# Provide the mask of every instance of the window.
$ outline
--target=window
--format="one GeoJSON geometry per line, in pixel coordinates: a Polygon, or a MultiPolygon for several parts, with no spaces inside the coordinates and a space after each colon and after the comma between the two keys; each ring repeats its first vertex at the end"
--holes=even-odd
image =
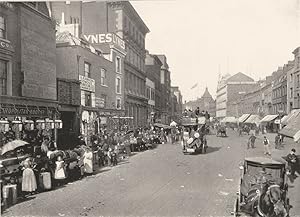
{"type": "Polygon", "coordinates": [[[146,95],[147,99],[150,99],[150,87],[147,87],[147,94],[146,95]]]}
{"type": "Polygon", "coordinates": [[[290,77],[290,82],[294,81],[293,80],[293,74],[291,74],[290,77]]]}
{"type": "Polygon", "coordinates": [[[121,104],[121,100],[122,99],[118,98],[116,100],[116,109],[121,109],[122,108],[121,104]]]}
{"type": "Polygon", "coordinates": [[[297,86],[299,89],[300,85],[300,75],[298,73],[297,78],[297,86]]]}
{"type": "Polygon", "coordinates": [[[7,61],[1,60],[0,61],[0,95],[7,95],[7,61]]]}
{"type": "Polygon", "coordinates": [[[0,38],[4,38],[5,40],[6,36],[6,21],[4,17],[2,16],[0,16],[0,38]]]}
{"type": "Polygon", "coordinates": [[[84,76],[90,78],[91,76],[91,72],[90,71],[91,67],[89,63],[85,62],[84,63],[84,76]]]}
{"type": "Polygon", "coordinates": [[[105,69],[101,68],[101,81],[100,81],[102,86],[107,86],[107,82],[106,71],[105,69]]]}
{"type": "Polygon", "coordinates": [[[116,79],[116,92],[117,94],[121,94],[121,79],[122,78],[118,77],[116,79]]]}
{"type": "Polygon", "coordinates": [[[92,106],[91,92],[85,91],[85,106],[92,106]]]}
{"type": "Polygon", "coordinates": [[[103,103],[103,108],[106,108],[107,102],[107,95],[103,94],[101,94],[101,99],[103,103]]]}
{"type": "Polygon", "coordinates": [[[290,88],[290,98],[293,98],[293,88],[290,88]]]}
{"type": "Polygon", "coordinates": [[[118,55],[116,58],[116,71],[117,73],[121,73],[121,59],[118,55]]]}

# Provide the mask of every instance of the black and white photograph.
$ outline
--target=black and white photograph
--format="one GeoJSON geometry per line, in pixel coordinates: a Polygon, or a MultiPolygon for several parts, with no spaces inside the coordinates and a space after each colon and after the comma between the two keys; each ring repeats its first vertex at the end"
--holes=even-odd
{"type": "Polygon", "coordinates": [[[10,217],[191,217],[300,217],[300,0],[140,0],[0,1],[0,174],[1,216],[10,217]]]}

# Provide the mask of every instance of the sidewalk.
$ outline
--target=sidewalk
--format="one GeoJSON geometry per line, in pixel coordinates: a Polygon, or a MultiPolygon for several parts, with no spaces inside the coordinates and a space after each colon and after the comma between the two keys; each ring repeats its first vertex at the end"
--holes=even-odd
{"type": "MultiPolygon", "coordinates": [[[[266,136],[269,140],[271,144],[271,158],[275,160],[276,160],[285,161],[281,158],[287,156],[292,148],[296,148],[296,155],[300,155],[300,144],[293,141],[293,139],[289,138],[284,138],[283,146],[279,149],[275,149],[275,138],[276,134],[272,134],[268,133],[269,134],[261,134],[257,136],[257,139],[255,143],[256,147],[257,148],[253,149],[246,150],[247,154],[247,155],[254,156],[264,156],[263,151],[263,137],[266,136]]],[[[299,177],[294,180],[293,182],[289,181],[289,190],[288,195],[290,199],[290,204],[293,206],[290,210],[290,216],[293,217],[300,216],[300,178],[300,174],[298,174],[299,177]]],[[[248,139],[250,137],[244,135],[243,137],[248,139]]]]}

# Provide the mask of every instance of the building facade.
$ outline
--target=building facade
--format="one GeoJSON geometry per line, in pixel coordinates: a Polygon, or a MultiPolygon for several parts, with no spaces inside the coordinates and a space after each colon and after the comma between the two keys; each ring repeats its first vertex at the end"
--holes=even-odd
{"type": "Polygon", "coordinates": [[[45,118],[54,119],[59,118],[57,97],[56,66],[55,43],[55,23],[51,20],[46,3],[42,2],[13,3],[1,2],[0,5],[0,91],[0,101],[1,103],[0,116],[11,121],[17,117],[24,122],[29,119],[34,121],[39,118],[44,120],[45,118]]]}
{"type": "MultiPolygon", "coordinates": [[[[57,68],[58,78],[62,79],[75,80],[80,81],[80,108],[77,114],[79,118],[81,134],[86,136],[86,141],[89,141],[90,136],[99,132],[100,126],[104,125],[107,126],[108,119],[113,116],[124,116],[124,111],[122,107],[122,99],[124,99],[124,87],[121,82],[120,72],[117,72],[115,62],[111,61],[114,56],[107,59],[100,51],[94,48],[85,40],[77,38],[68,32],[62,32],[57,35],[57,43],[56,47],[57,61],[57,68]]],[[[72,112],[74,118],[70,118],[76,123],[76,114],[70,110],[68,116],[69,118],[72,112]]],[[[114,55],[112,51],[110,55],[114,55]]]]}
{"type": "Polygon", "coordinates": [[[275,114],[286,114],[287,112],[287,76],[286,71],[283,70],[283,67],[279,67],[277,71],[274,73],[272,85],[272,105],[273,109],[272,113],[275,114]]]}
{"type": "Polygon", "coordinates": [[[244,95],[248,93],[258,86],[257,85],[257,84],[252,78],[240,72],[232,76],[228,75],[226,75],[219,80],[217,89],[216,106],[216,117],[219,118],[223,118],[227,116],[233,116],[237,117],[238,115],[238,110],[236,104],[244,95]]]}
{"type": "MultiPolygon", "coordinates": [[[[154,82],[155,90],[155,95],[154,99],[155,103],[154,112],[154,122],[162,120],[161,119],[160,115],[161,113],[161,85],[160,76],[162,64],[160,60],[156,55],[150,54],[147,51],[145,63],[146,73],[147,78],[148,78],[154,82]]],[[[148,112],[148,116],[151,115],[152,117],[152,114],[149,114],[149,110],[148,112]]]]}
{"type": "Polygon", "coordinates": [[[178,86],[173,86],[175,87],[171,87],[171,120],[178,122],[179,121],[181,117],[183,112],[183,108],[182,97],[181,91],[180,91],[178,86]]]}
{"type": "Polygon", "coordinates": [[[292,96],[293,96],[294,82],[294,61],[289,61],[287,65],[286,63],[283,68],[283,70],[286,74],[287,78],[286,80],[287,80],[287,113],[291,112],[293,110],[294,104],[294,100],[292,96]]]}
{"type": "Polygon", "coordinates": [[[167,57],[164,55],[157,55],[157,56],[160,60],[162,64],[160,71],[160,87],[161,85],[160,94],[161,92],[160,101],[160,116],[159,114],[162,123],[165,124],[169,124],[171,120],[171,118],[170,116],[172,107],[171,104],[171,82],[170,75],[169,66],[167,62],[167,57]]]}
{"type": "Polygon", "coordinates": [[[294,57],[294,71],[293,76],[294,80],[293,91],[293,109],[299,109],[300,107],[300,46],[293,51],[294,57]]]}
{"type": "Polygon", "coordinates": [[[154,81],[153,81],[148,78],[146,78],[146,96],[148,100],[147,121],[149,124],[154,123],[155,105],[155,85],[154,81]]]}
{"type": "Polygon", "coordinates": [[[51,2],[52,13],[56,20],[66,24],[80,23],[83,37],[96,48],[103,50],[109,50],[104,48],[102,44],[113,44],[115,48],[119,53],[116,62],[120,61],[124,61],[124,73],[120,73],[121,82],[124,87],[125,94],[122,103],[127,116],[133,117],[132,127],[143,126],[147,124],[147,113],[148,101],[146,97],[146,84],[145,61],[146,52],[145,47],[145,38],[149,30],[143,21],[129,2],[125,1],[116,1],[112,2],[70,2],[66,3],[62,2],[51,2]],[[123,52],[125,59],[121,58],[123,52]]]}

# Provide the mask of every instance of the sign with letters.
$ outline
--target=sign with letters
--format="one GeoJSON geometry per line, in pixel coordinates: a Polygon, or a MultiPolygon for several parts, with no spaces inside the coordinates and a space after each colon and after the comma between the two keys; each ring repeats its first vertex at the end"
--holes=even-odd
{"type": "Polygon", "coordinates": [[[91,92],[95,92],[95,80],[81,75],[79,75],[80,87],[81,90],[89,91],[91,92]]]}
{"type": "Polygon", "coordinates": [[[8,50],[13,50],[13,49],[11,45],[10,41],[3,39],[0,38],[0,48],[8,50]]]}
{"type": "Polygon", "coordinates": [[[125,50],[125,44],[124,40],[120,38],[120,37],[115,34],[111,33],[104,33],[102,34],[96,34],[84,35],[84,37],[88,42],[92,44],[96,44],[111,43],[116,45],[120,47],[125,50]]]}

